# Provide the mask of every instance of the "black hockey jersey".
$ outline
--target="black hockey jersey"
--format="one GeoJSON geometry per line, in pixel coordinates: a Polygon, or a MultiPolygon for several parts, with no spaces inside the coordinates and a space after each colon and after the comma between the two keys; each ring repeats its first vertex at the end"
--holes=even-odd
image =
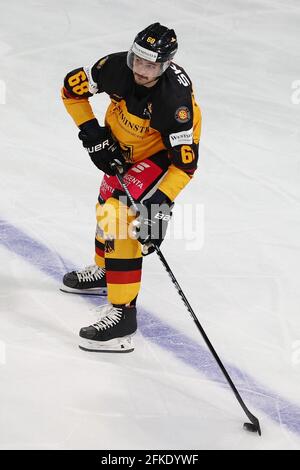
{"type": "Polygon", "coordinates": [[[197,167],[198,153],[201,125],[201,115],[200,110],[194,99],[191,80],[183,69],[173,62],[153,87],[149,88],[135,84],[132,70],[127,66],[127,52],[121,52],[106,56],[90,67],[84,67],[71,71],[65,78],[62,94],[65,105],[75,122],[79,126],[95,117],[88,99],[95,94],[104,92],[109,95],[111,102],[106,112],[105,123],[110,129],[113,135],[119,143],[127,162],[137,162],[166,149],[164,156],[170,160],[169,170],[158,188],[164,192],[173,200],[190,179],[197,167]]]}

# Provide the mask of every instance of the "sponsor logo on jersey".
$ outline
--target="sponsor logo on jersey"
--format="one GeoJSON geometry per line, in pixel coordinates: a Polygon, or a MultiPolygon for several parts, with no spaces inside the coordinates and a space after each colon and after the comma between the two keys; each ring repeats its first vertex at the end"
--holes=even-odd
{"type": "Polygon", "coordinates": [[[135,166],[131,168],[132,171],[136,173],[140,173],[146,169],[151,167],[150,166],[150,165],[144,162],[142,162],[140,163],[135,166]]]}
{"type": "Polygon", "coordinates": [[[182,106],[178,108],[175,113],[175,118],[178,122],[183,123],[185,123],[189,121],[191,117],[191,114],[189,109],[185,106],[182,106]]]}
{"type": "Polygon", "coordinates": [[[170,70],[171,68],[174,72],[176,76],[178,82],[182,85],[186,87],[190,86],[191,84],[190,80],[188,78],[185,74],[182,69],[177,67],[173,62],[170,66],[170,70]]]}
{"type": "Polygon", "coordinates": [[[182,144],[191,145],[193,142],[193,128],[192,128],[189,130],[171,134],[169,136],[170,142],[172,147],[174,147],[178,145],[184,145],[182,144]]]}
{"type": "Polygon", "coordinates": [[[143,189],[144,185],[144,182],[143,182],[137,178],[132,175],[128,174],[126,176],[125,174],[124,180],[128,183],[130,183],[137,186],[139,189],[143,189]]]}
{"type": "Polygon", "coordinates": [[[123,124],[126,128],[131,130],[139,134],[143,134],[147,132],[149,129],[149,127],[147,126],[143,126],[136,123],[131,122],[126,116],[123,111],[121,107],[118,105],[116,108],[116,112],[118,112],[119,118],[119,122],[123,124]]]}

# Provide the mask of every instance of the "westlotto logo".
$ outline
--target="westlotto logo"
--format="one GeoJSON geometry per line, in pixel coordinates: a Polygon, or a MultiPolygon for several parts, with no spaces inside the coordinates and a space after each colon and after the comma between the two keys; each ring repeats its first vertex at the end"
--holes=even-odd
{"type": "Polygon", "coordinates": [[[189,145],[193,143],[193,130],[192,128],[189,130],[176,133],[170,134],[169,139],[170,137],[170,142],[172,147],[179,145],[185,144],[189,145]]]}

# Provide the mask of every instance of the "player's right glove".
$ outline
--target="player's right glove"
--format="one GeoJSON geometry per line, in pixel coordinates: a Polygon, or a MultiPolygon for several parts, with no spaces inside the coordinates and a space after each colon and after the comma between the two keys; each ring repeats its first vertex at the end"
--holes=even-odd
{"type": "Polygon", "coordinates": [[[93,119],[79,126],[80,130],[78,136],[87,150],[92,161],[98,169],[109,175],[116,175],[117,171],[124,172],[125,160],[122,154],[118,143],[114,141],[107,127],[101,127],[96,119],[93,119]]]}
{"type": "Polygon", "coordinates": [[[140,211],[138,218],[133,223],[133,234],[143,246],[142,249],[142,255],[145,256],[155,251],[155,245],[159,247],[164,239],[170,219],[172,215],[171,211],[174,204],[170,200],[163,192],[157,189],[151,197],[143,202],[139,207],[140,211]]]}

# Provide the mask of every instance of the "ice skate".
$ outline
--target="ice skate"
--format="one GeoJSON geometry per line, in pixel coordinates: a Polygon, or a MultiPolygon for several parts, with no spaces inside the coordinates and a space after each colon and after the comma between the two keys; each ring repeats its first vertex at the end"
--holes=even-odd
{"type": "Polygon", "coordinates": [[[136,307],[132,306],[119,305],[119,306],[109,304],[102,306],[101,318],[95,323],[87,327],[81,328],[79,334],[80,338],[79,347],[84,350],[88,351],[105,352],[130,352],[134,350],[134,346],[132,336],[136,331],[137,327],[136,314],[136,307]]]}
{"type": "Polygon", "coordinates": [[[97,266],[98,265],[92,265],[85,268],[80,271],[73,271],[68,273],[64,275],[63,279],[63,283],[60,288],[61,291],[69,293],[82,294],[105,296],[107,295],[107,289],[106,280],[105,269],[97,266]]]}

